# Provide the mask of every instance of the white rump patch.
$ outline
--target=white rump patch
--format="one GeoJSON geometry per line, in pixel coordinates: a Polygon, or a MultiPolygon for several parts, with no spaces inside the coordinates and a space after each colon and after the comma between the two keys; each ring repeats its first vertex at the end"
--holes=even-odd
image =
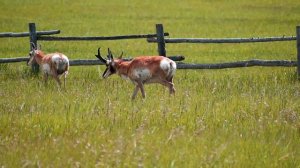
{"type": "Polygon", "coordinates": [[[161,60],[160,64],[160,68],[169,75],[172,76],[175,74],[176,68],[176,64],[175,62],[171,60],[164,59],[162,60],[161,60]]]}
{"type": "Polygon", "coordinates": [[[162,61],[161,59],[160,65],[161,69],[165,71],[166,72],[168,72],[170,68],[170,62],[168,60],[164,59],[162,61]]]}
{"type": "Polygon", "coordinates": [[[51,59],[53,63],[54,62],[59,63],[61,61],[62,61],[67,64],[69,65],[69,62],[68,57],[62,54],[61,55],[57,54],[54,54],[51,59]]]}
{"type": "Polygon", "coordinates": [[[65,61],[69,63],[69,60],[67,56],[63,55],[62,56],[62,57],[65,61]]]}
{"type": "Polygon", "coordinates": [[[68,59],[65,55],[57,53],[53,55],[51,59],[51,61],[55,63],[56,65],[56,69],[59,70],[65,70],[66,67],[69,66],[69,61],[68,59]]]}
{"type": "Polygon", "coordinates": [[[170,63],[172,64],[170,68],[170,72],[171,70],[170,75],[173,76],[175,75],[175,70],[176,72],[177,67],[176,63],[173,61],[170,63]]]}
{"type": "Polygon", "coordinates": [[[53,61],[51,62],[55,62],[58,63],[60,58],[61,58],[58,54],[54,54],[51,59],[53,61]]]}

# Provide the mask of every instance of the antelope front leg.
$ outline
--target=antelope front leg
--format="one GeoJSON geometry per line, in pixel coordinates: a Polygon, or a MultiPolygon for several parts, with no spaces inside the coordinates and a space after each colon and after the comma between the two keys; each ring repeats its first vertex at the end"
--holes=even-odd
{"type": "Polygon", "coordinates": [[[48,73],[44,73],[44,81],[45,87],[47,85],[48,75],[48,73]]]}
{"type": "Polygon", "coordinates": [[[139,89],[139,87],[140,86],[136,85],[134,91],[132,95],[132,100],[134,100],[136,96],[139,89]]]}
{"type": "Polygon", "coordinates": [[[141,89],[142,97],[145,98],[145,94],[144,87],[142,82],[138,82],[138,87],[141,89]]]}
{"type": "Polygon", "coordinates": [[[139,89],[141,89],[143,99],[144,97],[145,99],[145,93],[143,85],[143,83],[139,81],[139,82],[134,83],[136,84],[136,86],[133,93],[132,98],[132,100],[135,99],[135,98],[137,94],[139,89]]]}

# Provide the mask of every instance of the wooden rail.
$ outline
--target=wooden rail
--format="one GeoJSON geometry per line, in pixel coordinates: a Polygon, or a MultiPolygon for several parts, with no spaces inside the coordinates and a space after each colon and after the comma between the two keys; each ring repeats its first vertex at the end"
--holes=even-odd
{"type": "MultiPolygon", "coordinates": [[[[177,68],[180,69],[215,69],[234,68],[244,67],[259,66],[273,67],[275,66],[288,67],[292,67],[297,66],[297,61],[279,60],[247,60],[249,61],[245,61],[229,62],[225,63],[205,64],[189,64],[178,62],[177,63],[177,68]]],[[[73,59],[75,60],[70,60],[70,65],[73,66],[80,66],[99,65],[104,65],[100,60],[96,59],[73,59]]],[[[0,63],[24,62],[28,61],[29,57],[19,57],[17,58],[2,58],[0,59],[0,63]]],[[[171,56],[167,57],[175,61],[180,61],[184,60],[184,56],[171,56]]],[[[127,61],[131,60],[131,58],[125,58],[127,61]]]]}
{"type": "MultiPolygon", "coordinates": [[[[97,59],[76,59],[74,60],[70,60],[70,65],[72,66],[76,66],[97,65],[105,65],[97,59]]],[[[12,63],[21,62],[25,62],[29,60],[29,57],[19,57],[15,58],[0,58],[0,63],[12,63]]],[[[186,58],[183,56],[169,56],[167,57],[174,61],[182,61],[186,58]]],[[[133,58],[124,58],[124,60],[130,61],[133,58]]]]}
{"type": "Polygon", "coordinates": [[[297,66],[297,61],[279,60],[249,60],[247,61],[228,62],[226,63],[206,64],[193,64],[177,63],[177,68],[180,69],[216,69],[235,68],[247,67],[258,66],[272,67],[276,66],[287,67],[292,67],[297,66]]]}
{"type": "MultiPolygon", "coordinates": [[[[119,40],[130,39],[147,38],[155,37],[158,35],[154,34],[142,34],[140,35],[129,35],[111,36],[104,36],[82,37],[64,37],[46,36],[39,36],[38,35],[37,40],[46,41],[87,41],[104,40],[119,40]]],[[[170,34],[168,33],[164,33],[164,36],[168,36],[170,34]]]]}
{"type": "MultiPolygon", "coordinates": [[[[29,37],[30,35],[30,33],[29,32],[17,33],[9,32],[5,32],[7,33],[0,33],[0,38],[13,37],[29,37]]],[[[60,33],[60,30],[50,30],[48,31],[38,31],[36,32],[37,36],[45,35],[49,35],[58,34],[60,33]]]]}
{"type": "Polygon", "coordinates": [[[24,62],[29,60],[29,57],[18,57],[14,58],[0,58],[0,63],[11,63],[20,62],[24,62]]]}
{"type": "MultiPolygon", "coordinates": [[[[281,37],[268,37],[258,38],[260,37],[254,38],[256,37],[248,38],[166,38],[164,39],[165,43],[246,43],[261,42],[265,42],[284,41],[292,41],[297,39],[296,36],[283,36],[281,37]]],[[[156,38],[148,38],[147,41],[151,43],[158,42],[158,39],[156,38]]]]}

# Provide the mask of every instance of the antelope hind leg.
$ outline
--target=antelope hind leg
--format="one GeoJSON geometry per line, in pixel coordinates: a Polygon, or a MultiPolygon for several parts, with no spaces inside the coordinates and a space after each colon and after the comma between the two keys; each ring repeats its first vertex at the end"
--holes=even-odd
{"type": "Polygon", "coordinates": [[[166,81],[162,81],[161,84],[169,88],[169,93],[171,94],[175,94],[175,90],[174,85],[172,82],[166,81]]]}
{"type": "Polygon", "coordinates": [[[57,82],[60,88],[61,85],[61,82],[58,76],[53,76],[53,77],[57,82]]]}

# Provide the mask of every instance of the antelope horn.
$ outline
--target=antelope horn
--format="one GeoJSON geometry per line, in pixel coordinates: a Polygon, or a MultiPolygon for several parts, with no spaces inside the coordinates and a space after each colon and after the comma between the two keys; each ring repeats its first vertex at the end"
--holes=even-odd
{"type": "Polygon", "coordinates": [[[29,43],[31,44],[31,50],[35,50],[36,48],[35,44],[33,42],[29,43]]]}
{"type": "Polygon", "coordinates": [[[105,59],[101,57],[100,50],[100,46],[98,49],[98,55],[95,55],[100,61],[106,64],[107,63],[107,59],[106,61],[105,59]]]}
{"type": "Polygon", "coordinates": [[[113,56],[111,51],[108,47],[108,56],[107,57],[111,60],[113,60],[113,56]]]}

